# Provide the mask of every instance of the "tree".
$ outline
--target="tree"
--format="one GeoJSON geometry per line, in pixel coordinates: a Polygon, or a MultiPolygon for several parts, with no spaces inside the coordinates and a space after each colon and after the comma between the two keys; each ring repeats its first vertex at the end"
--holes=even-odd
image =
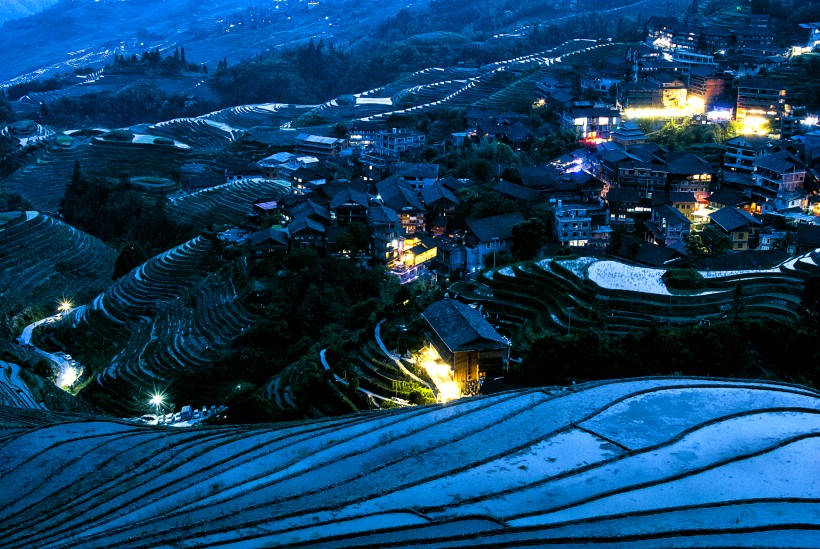
{"type": "Polygon", "coordinates": [[[540,219],[532,217],[527,220],[516,225],[512,228],[513,240],[512,251],[520,260],[529,260],[535,257],[547,240],[547,232],[545,223],[540,219]]]}
{"type": "Polygon", "coordinates": [[[348,250],[352,258],[360,252],[366,252],[369,248],[369,238],[367,226],[360,222],[352,222],[346,227],[337,240],[337,246],[340,251],[348,250]]]}
{"type": "Polygon", "coordinates": [[[710,257],[727,253],[732,250],[732,243],[731,238],[712,226],[707,226],[704,230],[699,233],[691,233],[686,242],[686,251],[689,256],[697,258],[701,258],[710,257]]]}

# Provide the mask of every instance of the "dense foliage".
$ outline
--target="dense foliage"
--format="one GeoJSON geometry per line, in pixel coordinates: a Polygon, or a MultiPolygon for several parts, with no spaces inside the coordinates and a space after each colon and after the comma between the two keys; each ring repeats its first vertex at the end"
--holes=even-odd
{"type": "MultiPolygon", "coordinates": [[[[227,367],[231,379],[244,379],[254,383],[262,383],[305,354],[320,340],[326,345],[353,348],[358,342],[358,333],[364,329],[370,336],[379,316],[390,301],[390,293],[381,271],[365,269],[348,260],[321,256],[312,250],[296,250],[285,258],[267,258],[256,263],[252,273],[255,288],[246,299],[246,306],[260,317],[259,321],[241,335],[220,362],[227,367]]],[[[221,369],[217,364],[214,374],[221,369]]]]}
{"type": "Polygon", "coordinates": [[[140,123],[152,123],[179,117],[197,116],[211,110],[214,106],[200,101],[194,101],[186,94],[172,94],[162,90],[151,84],[143,83],[126,87],[117,92],[103,92],[71,97],[62,97],[49,103],[41,112],[41,119],[47,124],[59,127],[95,126],[122,127],[140,123]]]}
{"type": "Polygon", "coordinates": [[[816,337],[817,323],[801,323],[785,324],[777,322],[733,320],[714,324],[682,327],[656,326],[642,334],[614,337],[591,331],[578,331],[569,336],[548,333],[535,341],[521,365],[512,369],[509,380],[527,385],[565,385],[571,380],[593,380],[655,375],[684,375],[776,379],[820,386],[820,340],[816,337]]]}
{"type": "Polygon", "coordinates": [[[127,183],[110,183],[101,178],[85,176],[81,173],[79,164],[75,164],[75,171],[61,201],[61,213],[65,221],[107,242],[115,244],[124,241],[139,241],[145,249],[162,251],[179,244],[191,236],[192,228],[176,221],[169,214],[165,204],[160,200],[147,198],[138,193],[127,183]]]}

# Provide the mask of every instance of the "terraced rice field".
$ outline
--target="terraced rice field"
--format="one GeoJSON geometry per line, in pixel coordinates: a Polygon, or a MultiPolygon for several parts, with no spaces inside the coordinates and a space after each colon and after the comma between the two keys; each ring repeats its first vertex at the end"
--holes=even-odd
{"type": "Polygon", "coordinates": [[[0,481],[17,489],[0,492],[0,533],[6,548],[223,547],[389,547],[404,546],[469,547],[549,546],[554,547],[816,547],[820,534],[820,486],[817,482],[820,445],[820,395],[814,390],[783,384],[690,378],[653,378],[594,383],[571,388],[521,391],[464,399],[445,406],[426,406],[303,423],[179,430],[96,418],[26,412],[0,407],[0,481]]]}
{"type": "Polygon", "coordinates": [[[289,193],[290,185],[287,181],[269,180],[258,178],[244,178],[182,196],[173,200],[170,207],[176,219],[198,226],[203,226],[209,224],[237,224],[251,211],[253,203],[265,199],[270,199],[289,193]]]}
{"type": "Polygon", "coordinates": [[[0,309],[13,314],[29,306],[41,306],[54,311],[62,299],[79,299],[92,296],[109,285],[116,255],[115,251],[99,240],[51,217],[37,212],[31,211],[3,214],[8,221],[0,225],[0,309]]]}
{"type": "Polygon", "coordinates": [[[27,409],[47,409],[44,405],[36,401],[27,385],[19,376],[20,368],[17,364],[0,360],[0,406],[6,406],[27,409]]]}
{"type": "Polygon", "coordinates": [[[545,259],[539,262],[518,264],[483,273],[478,280],[491,290],[491,296],[464,292],[462,298],[477,303],[500,325],[517,334],[522,342],[531,341],[545,331],[566,331],[571,327],[603,330],[616,334],[625,334],[648,328],[657,323],[689,323],[725,317],[735,308],[735,290],[739,284],[742,288],[742,317],[788,321],[798,317],[801,309],[800,300],[804,280],[820,270],[820,250],[795,258],[771,270],[703,272],[707,288],[697,293],[674,293],[669,291],[660,278],[666,270],[633,267],[614,261],[600,261],[593,258],[570,260],[545,259]]]}

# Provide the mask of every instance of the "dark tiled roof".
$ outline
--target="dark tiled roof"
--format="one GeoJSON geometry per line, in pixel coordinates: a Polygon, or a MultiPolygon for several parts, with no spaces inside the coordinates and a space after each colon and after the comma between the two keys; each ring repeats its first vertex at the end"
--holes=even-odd
{"type": "Polygon", "coordinates": [[[536,188],[541,187],[549,187],[561,179],[561,172],[556,168],[551,165],[546,167],[522,167],[518,168],[519,175],[524,186],[536,188]]]}
{"type": "Polygon", "coordinates": [[[374,224],[379,225],[381,224],[394,223],[398,222],[398,217],[395,211],[381,204],[375,204],[370,207],[368,216],[370,221],[374,224]]]}
{"type": "Polygon", "coordinates": [[[439,182],[435,182],[434,184],[424,187],[421,191],[421,196],[425,205],[435,204],[441,201],[445,201],[453,204],[457,204],[460,202],[453,192],[439,182]]]}
{"type": "Polygon", "coordinates": [[[539,192],[535,190],[519,185],[513,183],[502,179],[493,189],[500,194],[516,199],[526,201],[531,201],[539,197],[539,192]]]}
{"type": "Polygon", "coordinates": [[[311,230],[323,234],[326,232],[325,227],[320,223],[312,219],[304,217],[297,217],[287,228],[289,235],[293,235],[306,230],[311,230]]]}
{"type": "Polygon", "coordinates": [[[772,142],[772,140],[765,136],[757,136],[752,135],[748,136],[738,136],[727,141],[725,145],[729,145],[738,147],[756,149],[764,146],[772,142]]]}
{"type": "Polygon", "coordinates": [[[640,197],[638,189],[618,188],[612,188],[607,192],[606,199],[609,202],[614,202],[639,203],[640,197]]]}
{"type": "Polygon", "coordinates": [[[455,193],[464,188],[470,185],[470,181],[463,181],[450,176],[439,180],[438,182],[439,184],[455,193]]]}
{"type": "Polygon", "coordinates": [[[692,223],[686,216],[677,209],[671,206],[666,205],[662,205],[657,207],[656,211],[658,216],[666,218],[668,224],[683,225],[691,225],[692,223]]]}
{"type": "Polygon", "coordinates": [[[365,194],[350,188],[345,189],[345,190],[335,194],[331,200],[331,209],[335,210],[338,206],[349,203],[353,203],[362,206],[366,208],[368,205],[368,198],[365,194]]]}
{"type": "Polygon", "coordinates": [[[509,347],[509,345],[485,319],[478,311],[452,299],[445,299],[431,305],[421,315],[433,331],[444,343],[451,352],[496,349],[509,347]]]}
{"type": "Polygon", "coordinates": [[[641,264],[654,267],[665,266],[671,266],[674,260],[682,258],[682,254],[678,251],[670,247],[666,247],[652,244],[643,240],[625,235],[621,237],[620,247],[614,251],[613,255],[641,264]]]}
{"type": "Polygon", "coordinates": [[[692,153],[686,153],[668,162],[669,174],[688,175],[712,173],[712,165],[708,162],[700,157],[692,153]]]}
{"type": "Polygon", "coordinates": [[[778,173],[783,173],[796,167],[798,163],[794,161],[792,155],[785,150],[781,150],[776,153],[767,155],[760,157],[755,160],[755,165],[778,173]]]}
{"type": "MultiPolygon", "coordinates": [[[[730,184],[736,186],[746,187],[754,184],[754,177],[751,173],[737,172],[724,171],[722,175],[724,183],[730,184]]],[[[728,201],[723,203],[728,205],[728,201]]],[[[739,190],[734,192],[740,192],[739,190]]]]}
{"type": "Polygon", "coordinates": [[[664,192],[655,192],[652,196],[652,204],[693,203],[698,202],[694,194],[695,193],[673,191],[668,193],[664,192]]]}
{"type": "Polygon", "coordinates": [[[784,83],[769,79],[743,79],[738,82],[738,87],[757,89],[773,90],[781,90],[785,89],[784,83]]]}
{"type": "Polygon", "coordinates": [[[405,209],[414,209],[420,211],[426,210],[422,205],[415,191],[406,184],[392,175],[391,177],[380,182],[376,186],[378,192],[384,204],[391,209],[398,211],[405,209]]]}
{"type": "Polygon", "coordinates": [[[294,218],[301,217],[319,217],[328,221],[331,219],[327,209],[317,204],[311,200],[307,200],[292,209],[291,213],[294,218]]]}
{"type": "Polygon", "coordinates": [[[469,229],[478,239],[481,243],[490,243],[495,237],[503,241],[512,237],[512,228],[516,225],[523,222],[524,218],[521,213],[515,212],[514,213],[506,214],[484,218],[467,220],[466,223],[469,229]]]}
{"type": "Polygon", "coordinates": [[[715,223],[728,233],[741,228],[748,226],[760,225],[762,223],[746,212],[730,207],[723,207],[710,215],[711,222],[715,223]]]}
{"type": "Polygon", "coordinates": [[[247,239],[253,248],[267,241],[272,241],[273,244],[282,246],[286,248],[288,245],[289,240],[287,231],[270,228],[249,234],[247,239]]]}

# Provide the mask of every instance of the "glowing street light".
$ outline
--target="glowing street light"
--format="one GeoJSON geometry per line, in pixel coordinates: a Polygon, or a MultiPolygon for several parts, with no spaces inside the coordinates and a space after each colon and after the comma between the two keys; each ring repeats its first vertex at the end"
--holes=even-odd
{"type": "Polygon", "coordinates": [[[68,311],[72,308],[72,304],[70,301],[64,300],[62,300],[58,308],[58,312],[64,313],[68,311]]]}
{"type": "Polygon", "coordinates": [[[154,405],[156,409],[158,415],[162,405],[164,402],[164,395],[158,393],[151,396],[150,404],[154,405]]]}

